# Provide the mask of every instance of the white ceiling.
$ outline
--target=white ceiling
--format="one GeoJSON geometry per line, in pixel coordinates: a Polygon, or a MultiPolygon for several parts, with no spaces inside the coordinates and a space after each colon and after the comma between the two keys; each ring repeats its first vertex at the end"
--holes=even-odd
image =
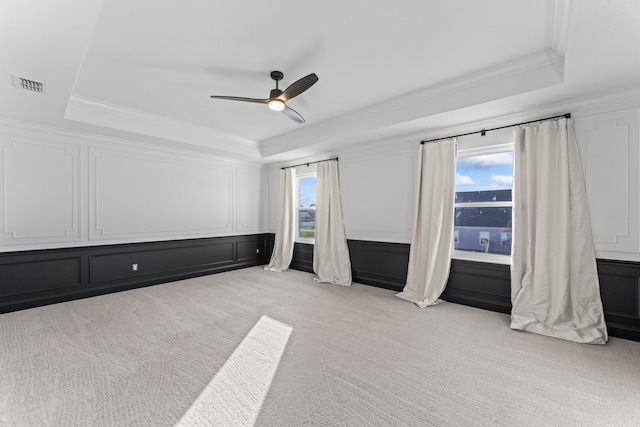
{"type": "Polygon", "coordinates": [[[267,162],[286,160],[326,152],[340,146],[463,124],[561,104],[576,100],[640,88],[640,2],[633,0],[440,0],[366,0],[307,2],[291,0],[249,1],[56,0],[6,0],[0,3],[0,102],[0,118],[16,120],[216,154],[226,157],[267,162]],[[273,69],[284,72],[281,89],[313,71],[320,77],[318,83],[288,104],[308,120],[302,126],[263,105],[210,99],[210,94],[265,98],[275,85],[268,75],[273,69]],[[48,92],[42,96],[14,88],[13,74],[46,83],[48,92]]]}

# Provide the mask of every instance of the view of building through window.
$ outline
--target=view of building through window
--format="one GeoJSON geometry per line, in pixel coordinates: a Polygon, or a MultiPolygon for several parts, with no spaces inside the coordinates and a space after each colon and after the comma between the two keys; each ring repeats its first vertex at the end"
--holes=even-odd
{"type": "Polygon", "coordinates": [[[316,176],[310,176],[306,177],[300,177],[298,180],[298,205],[297,209],[298,215],[298,237],[307,239],[315,237],[316,184],[317,180],[316,176]]]}
{"type": "Polygon", "coordinates": [[[513,152],[501,153],[459,158],[457,162],[454,231],[454,249],[458,251],[511,255],[512,215],[513,152]]]}
{"type": "MultiPolygon", "coordinates": [[[[454,231],[454,250],[461,251],[507,255],[511,254],[512,211],[513,151],[469,157],[461,157],[457,160],[454,231]]],[[[303,239],[313,239],[315,235],[316,193],[317,179],[315,175],[298,176],[297,219],[297,237],[303,239]]]]}

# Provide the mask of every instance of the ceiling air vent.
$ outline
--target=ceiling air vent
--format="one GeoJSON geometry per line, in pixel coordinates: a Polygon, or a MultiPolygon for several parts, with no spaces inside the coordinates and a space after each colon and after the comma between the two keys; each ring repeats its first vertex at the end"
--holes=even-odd
{"type": "Polygon", "coordinates": [[[46,93],[46,84],[38,81],[28,79],[14,75],[14,83],[15,87],[23,89],[30,92],[40,93],[42,94],[46,93]]]}

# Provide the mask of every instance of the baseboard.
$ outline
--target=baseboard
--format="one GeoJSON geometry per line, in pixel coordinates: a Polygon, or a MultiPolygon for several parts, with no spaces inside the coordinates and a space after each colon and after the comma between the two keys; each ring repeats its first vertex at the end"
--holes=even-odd
{"type": "Polygon", "coordinates": [[[169,241],[56,249],[6,253],[0,254],[0,313],[146,286],[253,266],[266,264],[271,247],[270,234],[263,234],[169,241]],[[133,269],[134,263],[138,269],[133,269]]]}

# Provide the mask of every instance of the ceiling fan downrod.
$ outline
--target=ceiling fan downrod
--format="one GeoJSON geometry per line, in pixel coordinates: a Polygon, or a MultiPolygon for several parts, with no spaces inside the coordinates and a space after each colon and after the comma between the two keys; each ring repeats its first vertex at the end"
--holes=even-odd
{"type": "Polygon", "coordinates": [[[278,82],[283,79],[283,73],[280,71],[272,71],[270,74],[271,78],[276,82],[276,89],[278,89],[278,82]]]}

